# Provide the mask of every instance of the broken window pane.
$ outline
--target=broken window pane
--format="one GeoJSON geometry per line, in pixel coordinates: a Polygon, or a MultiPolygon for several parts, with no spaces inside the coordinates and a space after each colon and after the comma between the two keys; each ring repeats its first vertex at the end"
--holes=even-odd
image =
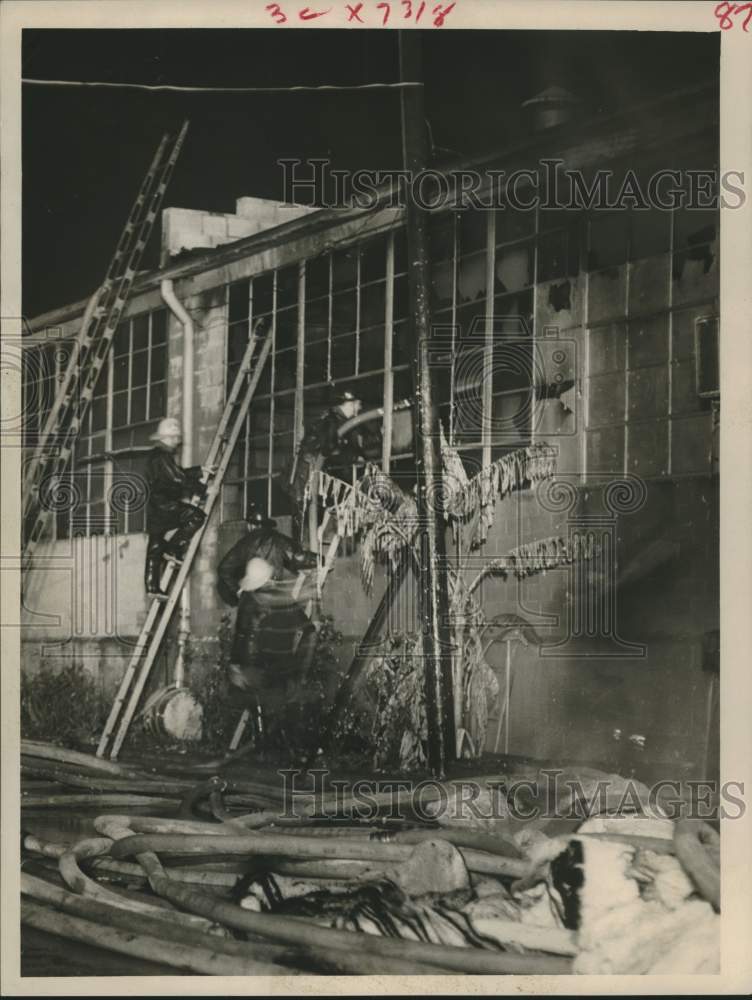
{"type": "Polygon", "coordinates": [[[495,263],[495,294],[518,292],[532,283],[533,256],[533,249],[531,244],[520,244],[497,249],[495,263]]]}
{"type": "Polygon", "coordinates": [[[468,257],[462,257],[459,262],[458,283],[458,302],[471,302],[485,297],[487,280],[486,271],[487,266],[485,253],[481,252],[468,257]]]}

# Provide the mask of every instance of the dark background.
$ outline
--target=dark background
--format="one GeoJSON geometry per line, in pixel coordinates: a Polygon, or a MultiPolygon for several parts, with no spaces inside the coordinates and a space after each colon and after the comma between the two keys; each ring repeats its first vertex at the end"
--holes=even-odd
{"type": "MultiPolygon", "coordinates": [[[[123,90],[43,87],[23,86],[23,250],[24,312],[28,317],[88,296],[101,281],[130,207],[161,135],[189,116],[192,126],[163,205],[232,212],[240,195],[283,198],[280,157],[327,157],[337,169],[398,169],[401,165],[399,91],[256,94],[176,94],[123,90]]],[[[443,29],[422,32],[426,107],[436,163],[502,148],[520,134],[521,102],[552,84],[570,89],[591,113],[604,113],[718,77],[720,33],[454,31],[443,29]]],[[[398,33],[385,30],[67,30],[24,30],[22,75],[32,78],[223,86],[343,85],[398,81],[398,33]]],[[[157,266],[158,238],[155,233],[141,267],[157,266]]]]}

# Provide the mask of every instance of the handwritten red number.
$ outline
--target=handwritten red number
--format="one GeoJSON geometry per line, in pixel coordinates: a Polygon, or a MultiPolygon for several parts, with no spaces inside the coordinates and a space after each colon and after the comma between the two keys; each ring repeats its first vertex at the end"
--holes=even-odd
{"type": "Polygon", "coordinates": [[[348,13],[348,22],[351,21],[356,20],[361,23],[364,23],[359,15],[359,11],[363,8],[363,3],[359,3],[354,7],[348,4],[346,6],[348,13]]]}
{"type": "Polygon", "coordinates": [[[407,9],[403,16],[404,19],[409,19],[412,15],[412,4],[411,0],[401,0],[402,6],[407,8],[407,9]]]}
{"type": "Polygon", "coordinates": [[[737,5],[736,9],[736,13],[740,13],[745,10],[747,10],[747,16],[744,21],[742,27],[745,32],[748,30],[748,26],[752,17],[752,3],[749,2],[742,5],[737,5]]]}
{"type": "Polygon", "coordinates": [[[719,27],[723,30],[728,30],[734,26],[733,17],[747,10],[747,15],[742,24],[742,29],[747,33],[749,24],[752,19],[752,2],[741,4],[735,4],[724,0],[724,2],[718,3],[715,8],[714,13],[719,22],[719,27]]]}
{"type": "Polygon", "coordinates": [[[424,12],[426,5],[425,0],[422,1],[415,17],[416,24],[420,19],[424,12]]]}
{"type": "Polygon", "coordinates": [[[442,27],[446,18],[455,6],[455,2],[447,5],[442,8],[441,4],[437,4],[433,9],[433,14],[435,15],[433,23],[435,27],[442,27]]]}
{"type": "Polygon", "coordinates": [[[306,7],[299,11],[299,19],[306,21],[321,17],[330,12],[331,8],[324,11],[312,11],[307,7],[306,7]]]}
{"type": "Polygon", "coordinates": [[[276,21],[279,24],[286,23],[287,19],[286,15],[282,11],[278,3],[270,3],[265,8],[265,10],[269,11],[271,15],[276,21]]]}
{"type": "Polygon", "coordinates": [[[386,25],[388,21],[390,14],[390,3],[383,2],[376,4],[376,9],[384,9],[385,11],[382,22],[382,26],[386,25]]]}
{"type": "Polygon", "coordinates": [[[733,26],[733,22],[730,16],[734,8],[734,4],[730,3],[725,0],[717,5],[714,12],[719,21],[719,25],[722,30],[728,30],[733,26]]]}

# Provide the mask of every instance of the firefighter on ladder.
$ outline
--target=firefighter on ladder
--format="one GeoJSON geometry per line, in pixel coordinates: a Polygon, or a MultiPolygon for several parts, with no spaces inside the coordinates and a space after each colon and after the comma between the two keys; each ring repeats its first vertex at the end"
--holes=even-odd
{"type": "Polygon", "coordinates": [[[350,419],[360,414],[363,403],[347,390],[337,395],[335,405],[325,411],[307,425],[291,466],[282,473],[281,486],[293,502],[295,537],[302,537],[306,491],[313,470],[325,468],[331,470],[335,466],[343,472],[347,466],[351,466],[364,458],[362,436],[357,432],[340,436],[338,430],[350,419]]]}
{"type": "Polygon", "coordinates": [[[286,742],[307,741],[302,718],[305,703],[310,694],[306,682],[315,650],[317,633],[314,625],[303,610],[303,606],[315,593],[315,581],[302,581],[300,573],[317,567],[317,554],[303,550],[293,539],[276,530],[276,522],[254,509],[247,518],[250,529],[224,556],[218,567],[218,589],[225,603],[238,607],[229,673],[231,684],[253,698],[265,713],[265,741],[270,742],[270,726],[286,742]]]}
{"type": "Polygon", "coordinates": [[[182,436],[179,422],[171,417],[161,420],[156,431],[151,437],[155,444],[147,459],[146,478],[148,493],[146,516],[148,537],[145,570],[145,588],[149,597],[164,601],[169,596],[162,591],[160,582],[163,558],[170,558],[179,563],[185,554],[191,538],[202,526],[205,520],[204,512],[190,500],[194,497],[203,495],[207,489],[204,479],[213,473],[213,469],[199,466],[184,468],[177,463],[176,455],[182,436]]]}

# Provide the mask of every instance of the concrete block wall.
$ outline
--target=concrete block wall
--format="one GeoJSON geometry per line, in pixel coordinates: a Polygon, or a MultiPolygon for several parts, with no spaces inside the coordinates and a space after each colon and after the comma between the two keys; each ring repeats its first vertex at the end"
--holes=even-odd
{"type": "Polygon", "coordinates": [[[251,235],[259,229],[251,219],[239,217],[233,214],[229,214],[179,208],[167,208],[162,214],[162,250],[164,258],[188,250],[217,247],[251,235]]]}
{"type": "Polygon", "coordinates": [[[268,199],[244,197],[236,201],[236,213],[223,213],[173,207],[164,210],[162,214],[162,251],[164,260],[183,251],[221,246],[275,227],[317,210],[309,207],[276,202],[268,199]]]}

